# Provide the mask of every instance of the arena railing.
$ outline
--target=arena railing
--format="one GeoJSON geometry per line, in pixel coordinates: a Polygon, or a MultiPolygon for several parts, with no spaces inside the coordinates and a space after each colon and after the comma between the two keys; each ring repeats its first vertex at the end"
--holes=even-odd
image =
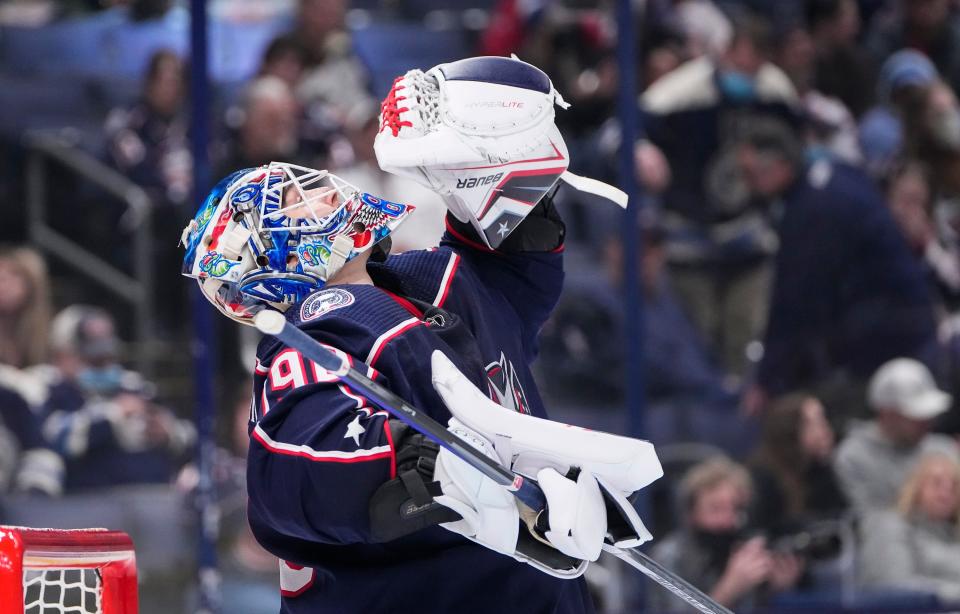
{"type": "Polygon", "coordinates": [[[132,307],[134,316],[135,364],[140,371],[148,376],[152,373],[153,361],[149,346],[155,321],[153,311],[154,285],[152,261],[153,248],[151,200],[145,191],[123,175],[61,136],[45,131],[33,131],[23,137],[27,153],[26,168],[26,197],[28,233],[33,246],[56,258],[79,274],[95,282],[132,307]],[[130,232],[132,261],[131,272],[125,272],[52,227],[48,221],[48,201],[47,182],[50,162],[54,162],[123,202],[126,208],[117,225],[130,232]]]}

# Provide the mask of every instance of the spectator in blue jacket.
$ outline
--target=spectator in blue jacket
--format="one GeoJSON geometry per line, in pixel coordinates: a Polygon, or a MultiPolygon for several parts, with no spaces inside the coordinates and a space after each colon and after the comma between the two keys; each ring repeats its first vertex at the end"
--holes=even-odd
{"type": "MultiPolygon", "coordinates": [[[[760,119],[752,125],[738,148],[738,161],[748,185],[756,196],[778,202],[780,246],[775,265],[775,276],[764,345],[764,355],[758,367],[757,387],[748,398],[748,408],[760,409],[765,394],[828,385],[828,378],[844,377],[847,390],[863,390],[867,378],[881,364],[899,355],[930,359],[936,344],[933,304],[923,272],[906,243],[879,191],[863,172],[850,166],[821,159],[806,166],[802,147],[788,127],[760,119]]],[[[856,408],[829,402],[835,421],[856,408]]]]}

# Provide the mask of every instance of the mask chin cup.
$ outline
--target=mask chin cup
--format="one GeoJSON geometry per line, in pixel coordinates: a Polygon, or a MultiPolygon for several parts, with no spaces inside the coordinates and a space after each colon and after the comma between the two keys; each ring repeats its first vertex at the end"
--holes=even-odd
{"type": "Polygon", "coordinates": [[[324,285],[322,281],[309,275],[290,272],[280,273],[267,270],[260,270],[247,275],[238,284],[241,295],[272,304],[292,304],[298,302],[324,285]]]}

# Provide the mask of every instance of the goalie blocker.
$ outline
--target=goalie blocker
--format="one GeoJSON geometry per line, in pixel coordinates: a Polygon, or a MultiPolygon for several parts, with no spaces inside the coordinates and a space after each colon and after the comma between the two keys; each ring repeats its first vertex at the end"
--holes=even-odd
{"type": "Polygon", "coordinates": [[[547,508],[538,517],[504,489],[447,450],[439,448],[398,421],[390,421],[398,448],[398,477],[379,488],[370,504],[372,529],[376,538],[386,542],[437,523],[485,546],[558,577],[571,578],[583,574],[589,561],[597,560],[608,531],[619,548],[633,548],[652,538],[626,497],[662,476],[662,469],[650,442],[589,430],[507,410],[485,396],[439,351],[432,356],[433,384],[453,416],[449,430],[507,468],[530,479],[537,479],[547,501],[547,508]]]}

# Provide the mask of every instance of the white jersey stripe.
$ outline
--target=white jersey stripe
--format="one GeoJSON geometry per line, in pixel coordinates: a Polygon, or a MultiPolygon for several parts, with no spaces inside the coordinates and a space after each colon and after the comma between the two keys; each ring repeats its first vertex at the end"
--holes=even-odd
{"type": "Polygon", "coordinates": [[[362,449],[350,452],[336,450],[326,451],[315,450],[305,445],[298,445],[274,441],[258,424],[254,429],[252,435],[256,439],[270,451],[280,454],[303,457],[314,461],[325,462],[359,462],[390,457],[391,449],[389,445],[383,445],[368,449],[362,449]]]}
{"type": "Polygon", "coordinates": [[[432,303],[435,307],[441,307],[444,300],[449,292],[449,287],[452,282],[454,273],[457,267],[460,256],[452,252],[447,265],[436,296],[432,303]]]}
{"type": "Polygon", "coordinates": [[[412,317],[396,325],[377,338],[372,347],[365,360],[366,364],[372,366],[382,349],[384,345],[392,339],[411,327],[423,323],[419,320],[412,317]]]}

